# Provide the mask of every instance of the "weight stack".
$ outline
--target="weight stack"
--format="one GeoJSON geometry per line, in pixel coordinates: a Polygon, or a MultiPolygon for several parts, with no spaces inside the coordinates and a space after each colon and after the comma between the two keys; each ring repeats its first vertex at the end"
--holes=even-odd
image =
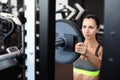
{"type": "Polygon", "coordinates": [[[100,77],[101,79],[99,80],[120,80],[120,9],[119,11],[120,5],[120,0],[105,0],[104,16],[104,48],[102,65],[101,70],[101,77],[100,77]]]}

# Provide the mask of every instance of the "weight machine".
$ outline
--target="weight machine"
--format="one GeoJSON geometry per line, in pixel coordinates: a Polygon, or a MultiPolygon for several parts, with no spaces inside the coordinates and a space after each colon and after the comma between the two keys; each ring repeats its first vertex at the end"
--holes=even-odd
{"type": "MultiPolygon", "coordinates": [[[[33,1],[25,0],[24,3],[26,6],[24,11],[25,17],[27,20],[26,22],[22,24],[20,23],[18,18],[14,15],[1,13],[0,14],[1,21],[5,21],[3,19],[7,20],[9,19],[11,25],[13,24],[17,26],[16,28],[20,28],[21,39],[20,42],[21,45],[16,47],[16,45],[11,44],[1,47],[1,51],[8,54],[4,54],[0,55],[0,61],[4,61],[1,64],[8,62],[5,60],[11,60],[7,63],[10,63],[12,58],[12,60],[16,64],[8,64],[9,66],[10,67],[14,65],[18,64],[23,67],[18,69],[20,69],[20,73],[17,74],[12,76],[18,76],[14,79],[27,80],[54,80],[55,78],[54,79],[55,72],[54,74],[55,66],[55,61],[61,64],[67,64],[71,63],[79,57],[80,56],[75,53],[74,54],[74,50],[72,50],[76,41],[81,41],[81,36],[79,31],[80,31],[73,22],[64,20],[59,20],[57,23],[55,20],[55,0],[40,0],[33,1]],[[59,53],[66,53],[67,56],[63,56],[59,53]],[[60,27],[62,26],[68,26],[66,27],[60,27]],[[64,30],[68,30],[68,32],[66,31],[62,31],[64,30]],[[27,57],[24,57],[26,53],[27,57]],[[68,59],[68,55],[70,56],[68,59]],[[22,60],[22,62],[18,61],[22,60]],[[73,43],[71,44],[68,43],[73,43]]],[[[112,79],[118,80],[120,79],[118,75],[119,71],[117,71],[119,68],[119,55],[117,54],[118,56],[112,56],[112,51],[111,51],[110,55],[106,55],[106,53],[104,54],[101,72],[101,80],[112,79]],[[113,75],[109,74],[110,68],[112,71],[112,68],[115,68],[116,72],[117,73],[113,75]],[[111,66],[111,67],[106,69],[107,65],[111,66]],[[113,64],[116,66],[112,66],[113,62],[118,62],[113,64]],[[106,63],[110,63],[111,64],[106,64],[106,63]]],[[[109,0],[105,2],[105,16],[105,25],[108,26],[109,28],[107,32],[107,29],[105,29],[105,37],[108,37],[111,41],[111,36],[110,38],[108,33],[107,35],[106,33],[110,32],[110,33],[115,40],[120,38],[115,34],[120,32],[115,28],[111,29],[114,31],[109,30],[113,27],[109,27],[108,22],[109,24],[108,17],[110,16],[107,16],[107,10],[109,5],[107,5],[106,6],[107,2],[113,3],[109,0]]],[[[106,49],[109,47],[112,50],[114,48],[107,46],[110,42],[107,45],[107,42],[105,38],[105,52],[110,52],[106,49]]],[[[114,17],[119,20],[118,18],[118,14],[114,17]]],[[[119,23],[117,22],[112,26],[114,26],[119,23]]],[[[114,8],[118,8],[117,4],[114,8]]],[[[116,50],[119,45],[116,46],[114,45],[116,48],[116,50]]],[[[120,51],[118,50],[115,52],[117,53],[120,51]]],[[[110,46],[113,46],[112,42],[110,46]]],[[[119,3],[119,1],[117,0],[116,1],[119,3]]],[[[118,3],[114,3],[114,5],[116,4],[118,3]]],[[[117,43],[118,44],[118,41],[116,41],[117,43]]],[[[78,18],[78,17],[79,16],[75,17],[78,18]]],[[[71,18],[70,16],[69,19],[71,18]]],[[[8,31],[9,33],[9,28],[8,31]]]]}
{"type": "Polygon", "coordinates": [[[13,0],[6,1],[5,3],[5,0],[4,1],[0,1],[1,2],[0,5],[1,8],[0,13],[0,76],[1,74],[0,78],[6,80],[11,79],[18,80],[22,80],[26,78],[24,73],[25,73],[26,66],[25,65],[25,56],[26,56],[24,52],[25,52],[24,49],[24,45],[25,47],[24,42],[25,44],[24,39],[24,29],[23,25],[17,15],[16,12],[19,12],[14,9],[18,7],[16,6],[15,5],[16,5],[16,1],[13,2],[15,2],[14,4],[14,8],[12,5],[13,3],[11,1],[13,0]]]}
{"type": "MultiPolygon", "coordinates": [[[[24,55],[23,51],[24,53],[23,48],[24,50],[23,45],[24,47],[23,42],[24,44],[23,37],[23,28],[20,21],[19,21],[18,17],[12,14],[0,12],[0,66],[1,64],[0,69],[1,72],[0,73],[2,75],[6,74],[4,73],[7,72],[7,69],[8,71],[12,69],[9,69],[11,67],[15,68],[13,67],[18,66],[25,66],[24,64],[24,60],[23,55],[24,55]],[[17,35],[15,34],[20,33],[17,35]]],[[[17,74],[13,74],[12,73],[11,78],[9,77],[5,77],[1,76],[2,79],[16,79],[16,78],[21,79],[23,75],[22,73],[21,75],[22,76],[18,78],[18,77],[14,75],[18,75],[23,72],[21,71],[13,70],[18,72],[14,72],[17,74]],[[13,77],[14,76],[16,77],[13,77]]],[[[18,67],[16,68],[23,69],[23,67],[19,68],[21,67],[18,67]]],[[[7,73],[10,74],[10,73],[11,72],[7,73]]]]}

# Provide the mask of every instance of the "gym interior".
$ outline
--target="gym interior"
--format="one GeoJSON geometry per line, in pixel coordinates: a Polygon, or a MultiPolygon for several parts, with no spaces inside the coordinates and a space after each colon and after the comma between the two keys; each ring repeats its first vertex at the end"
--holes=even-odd
{"type": "Polygon", "coordinates": [[[103,55],[100,78],[100,80],[120,80],[120,75],[119,77],[120,71],[120,56],[119,52],[120,52],[119,46],[120,47],[119,42],[120,38],[119,33],[119,23],[120,19],[119,16],[120,12],[119,10],[120,4],[119,6],[120,2],[119,0],[0,0],[0,79],[3,80],[73,80],[73,62],[77,59],[79,55],[76,54],[73,49],[74,49],[74,38],[72,37],[77,36],[76,39],[82,41],[81,32],[80,34],[81,28],[77,28],[81,26],[81,21],[84,15],[90,13],[94,13],[99,17],[100,21],[100,30],[98,34],[98,39],[102,44],[104,48],[103,55]],[[73,36],[69,35],[70,34],[75,35],[73,36]],[[63,55],[63,54],[67,54],[68,55],[63,55]],[[62,35],[62,37],[60,36],[58,35],[62,35]],[[66,27],[63,26],[68,26],[66,27]]]}

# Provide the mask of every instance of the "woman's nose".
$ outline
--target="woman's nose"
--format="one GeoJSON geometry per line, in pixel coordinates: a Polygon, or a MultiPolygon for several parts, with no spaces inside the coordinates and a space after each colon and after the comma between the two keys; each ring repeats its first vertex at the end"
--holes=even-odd
{"type": "Polygon", "coordinates": [[[87,27],[85,31],[86,31],[87,34],[89,31],[89,29],[87,27]]]}

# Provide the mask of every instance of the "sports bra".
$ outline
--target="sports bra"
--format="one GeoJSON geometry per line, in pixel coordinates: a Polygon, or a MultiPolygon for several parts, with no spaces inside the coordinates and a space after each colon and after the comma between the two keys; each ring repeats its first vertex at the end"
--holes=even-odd
{"type": "MultiPolygon", "coordinates": [[[[74,62],[73,63],[73,67],[80,69],[82,69],[90,71],[97,71],[98,69],[91,64],[88,60],[83,60],[80,58],[79,58],[74,62]]],[[[101,45],[99,44],[96,49],[95,54],[98,58],[98,52],[101,45]]]]}

